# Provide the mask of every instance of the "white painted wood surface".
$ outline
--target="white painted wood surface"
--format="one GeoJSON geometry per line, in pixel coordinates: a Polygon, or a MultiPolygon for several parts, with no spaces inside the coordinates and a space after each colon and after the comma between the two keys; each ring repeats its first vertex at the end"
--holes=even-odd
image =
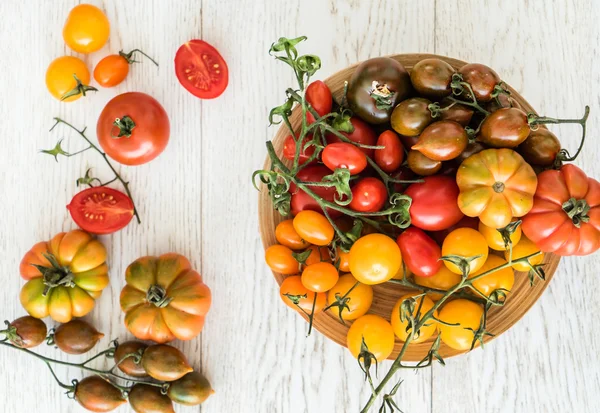
{"type": "MultiPolygon", "coordinates": [[[[80,126],[88,125],[92,138],[98,113],[114,94],[135,90],[149,93],[162,102],[171,118],[172,140],[163,155],[146,166],[119,168],[129,180],[143,220],[114,235],[100,238],[108,245],[112,283],[88,318],[106,335],[99,346],[107,346],[111,338],[128,338],[118,303],[125,267],[138,256],[175,251],[189,256],[213,291],[214,304],[201,337],[190,342],[176,343],[209,378],[217,392],[200,408],[177,408],[177,412],[278,412],[356,412],[369,395],[360,370],[349,353],[318,334],[305,338],[306,323],[279,302],[277,287],[264,263],[257,225],[256,193],[250,184],[251,172],[263,164],[265,140],[276,132],[266,127],[268,110],[282,101],[284,89],[293,84],[290,72],[266,55],[270,43],[280,36],[308,35],[302,51],[319,55],[324,63],[321,78],[357,61],[387,53],[432,52],[491,65],[544,115],[580,116],[586,103],[592,106],[587,149],[577,162],[589,173],[599,178],[600,60],[600,2],[593,0],[532,1],[404,0],[375,1],[315,0],[292,1],[228,0],[91,0],[106,11],[112,27],[108,46],[84,59],[91,68],[107,53],[139,47],[161,62],[158,69],[147,62],[134,66],[124,84],[70,104],[56,102],[45,90],[44,73],[51,59],[72,52],[64,45],[61,34],[63,22],[77,0],[1,0],[0,5],[0,91],[1,193],[0,272],[5,280],[0,292],[1,318],[12,319],[24,314],[17,299],[22,283],[17,270],[22,255],[34,242],[75,227],[64,207],[76,191],[75,180],[91,165],[101,177],[109,174],[99,158],[91,153],[58,162],[36,151],[51,147],[62,136],[70,150],[82,146],[77,137],[64,128],[49,134],[54,115],[80,126]],[[178,85],[171,63],[178,45],[192,38],[204,38],[220,50],[230,66],[230,88],[218,99],[201,103],[178,85]]],[[[541,301],[510,331],[481,350],[421,373],[406,372],[396,400],[406,413],[504,412],[508,413],[597,412],[600,390],[599,254],[583,258],[566,258],[541,301]]],[[[0,348],[0,398],[3,412],[80,412],[84,409],[64,396],[40,361],[0,348]]],[[[567,147],[575,146],[579,130],[560,127],[560,138],[567,147]]],[[[75,369],[57,368],[63,380],[83,377],[75,369]]],[[[57,350],[46,348],[42,352],[62,357],[57,350]]]]}

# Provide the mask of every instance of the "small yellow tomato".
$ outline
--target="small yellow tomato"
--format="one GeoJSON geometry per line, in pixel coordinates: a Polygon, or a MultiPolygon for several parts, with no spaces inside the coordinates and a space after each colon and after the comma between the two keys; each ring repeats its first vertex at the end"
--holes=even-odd
{"type": "Polygon", "coordinates": [[[317,246],[326,246],[332,241],[334,234],[334,228],[325,216],[315,211],[305,210],[298,213],[293,220],[293,226],[299,236],[306,241],[317,246]]]}
{"type": "MultiPolygon", "coordinates": [[[[442,290],[446,290],[446,291],[460,283],[462,276],[449,270],[446,266],[442,266],[437,273],[430,277],[420,277],[415,275],[414,280],[416,284],[430,288],[442,290]]],[[[433,293],[426,293],[432,300],[436,301],[443,297],[441,293],[433,293]]]]}
{"type": "Polygon", "coordinates": [[[316,292],[325,292],[331,289],[337,282],[339,278],[339,272],[333,264],[326,262],[320,262],[308,266],[303,270],[301,279],[302,283],[308,290],[316,292]]]}
{"type": "Polygon", "coordinates": [[[350,251],[349,260],[349,265],[352,275],[359,281],[365,284],[371,285],[383,283],[391,279],[401,270],[402,260],[400,249],[395,241],[386,235],[380,234],[369,234],[358,239],[353,245],[350,251]]]}
{"type": "MultiPolygon", "coordinates": [[[[480,222],[478,227],[479,231],[484,237],[490,248],[499,251],[505,251],[506,247],[502,236],[500,232],[496,229],[487,226],[481,222],[480,222]]],[[[512,241],[512,245],[514,246],[520,241],[522,234],[521,226],[520,224],[510,236],[510,240],[512,241]]]]}
{"type": "Polygon", "coordinates": [[[89,4],[81,4],[74,7],[70,12],[63,28],[63,37],[66,44],[73,50],[77,52],[87,54],[98,50],[104,46],[108,39],[110,31],[110,24],[105,14],[99,8],[89,4]]]}
{"type": "Polygon", "coordinates": [[[328,291],[328,305],[337,304],[329,309],[343,320],[354,320],[366,314],[372,305],[373,297],[373,289],[370,285],[366,285],[359,282],[350,274],[343,274],[333,288],[328,291]]]}
{"type": "MultiPolygon", "coordinates": [[[[527,256],[540,251],[540,249],[530,240],[527,237],[523,236],[518,244],[513,246],[512,257],[513,261],[520,258],[527,256]]],[[[542,253],[528,260],[532,265],[536,265],[541,264],[544,258],[544,254],[542,253]]],[[[512,265],[515,270],[520,271],[528,272],[530,270],[529,266],[523,263],[517,263],[512,265]]],[[[509,258],[509,251],[505,251],[505,257],[507,261],[509,258]]]]}
{"type": "Polygon", "coordinates": [[[276,238],[279,243],[294,250],[309,248],[310,244],[299,236],[293,226],[293,219],[289,219],[281,222],[277,225],[275,233],[276,238]]]}
{"type": "MultiPolygon", "coordinates": [[[[507,267],[491,273],[483,277],[474,280],[472,284],[478,291],[489,297],[492,292],[500,289],[505,290],[504,293],[508,295],[514,284],[514,272],[511,267],[507,267]]],[[[469,274],[469,278],[473,278],[481,274],[494,268],[498,267],[507,263],[507,261],[500,257],[495,255],[489,255],[484,265],[477,271],[475,273],[469,274]]]]}
{"type": "Polygon", "coordinates": [[[308,290],[301,284],[301,275],[294,275],[285,278],[280,287],[280,296],[282,300],[286,305],[295,310],[300,312],[303,310],[310,315],[313,310],[313,304],[314,306],[314,314],[321,312],[324,308],[326,303],[326,293],[316,293],[308,290]]]}
{"type": "Polygon", "coordinates": [[[331,258],[327,247],[321,247],[314,245],[310,245],[305,252],[309,250],[311,251],[305,261],[304,265],[305,267],[316,263],[323,262],[331,262],[331,258]]]}
{"type": "MultiPolygon", "coordinates": [[[[408,323],[408,319],[402,320],[400,311],[402,303],[406,300],[411,298],[419,294],[410,294],[401,297],[394,306],[391,315],[391,322],[395,335],[402,341],[407,341],[410,331],[407,331],[408,323]]],[[[420,330],[414,334],[412,341],[414,343],[424,342],[436,332],[437,328],[437,322],[433,319],[431,319],[426,321],[425,325],[420,330]]],[[[414,309],[411,314],[416,317],[418,313],[420,318],[421,317],[431,310],[434,305],[433,301],[429,298],[423,296],[415,299],[414,309]]],[[[438,314],[437,310],[432,314],[437,318],[438,314]]]]}
{"type": "Polygon", "coordinates": [[[368,351],[380,362],[388,358],[392,352],[394,347],[394,333],[391,324],[381,316],[369,314],[361,317],[354,321],[348,331],[347,338],[347,347],[354,357],[357,359],[361,351],[363,340],[368,351]]]}
{"type": "Polygon", "coordinates": [[[438,327],[440,332],[442,342],[454,349],[459,350],[469,350],[474,340],[474,331],[477,331],[480,325],[483,313],[482,306],[466,299],[458,299],[448,303],[440,310],[438,319],[445,323],[438,323],[438,327]],[[459,324],[457,325],[447,325],[449,324],[459,324]]]}
{"type": "MultiPolygon", "coordinates": [[[[47,89],[56,99],[61,100],[68,93],[77,89],[78,85],[77,78],[81,83],[83,88],[88,85],[90,80],[90,74],[88,68],[82,60],[76,57],[68,56],[62,56],[51,62],[47,69],[45,78],[47,89]]],[[[78,93],[63,99],[67,102],[73,101],[79,99],[83,93],[78,93]]]]}
{"type": "MultiPolygon", "coordinates": [[[[447,235],[442,244],[442,256],[453,255],[461,256],[467,258],[480,256],[470,262],[470,273],[474,272],[480,269],[486,261],[489,251],[487,243],[483,235],[477,231],[471,228],[458,228],[447,235]]],[[[461,274],[460,268],[456,265],[447,261],[444,261],[445,266],[453,272],[461,274]]]]}

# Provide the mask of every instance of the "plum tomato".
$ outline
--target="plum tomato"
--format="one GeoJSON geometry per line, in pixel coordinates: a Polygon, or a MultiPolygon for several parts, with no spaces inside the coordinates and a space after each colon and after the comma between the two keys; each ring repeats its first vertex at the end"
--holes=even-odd
{"type": "MultiPolygon", "coordinates": [[[[406,342],[410,333],[409,322],[408,318],[401,317],[401,307],[404,301],[414,299],[414,308],[411,314],[414,318],[418,315],[422,317],[433,308],[434,303],[428,296],[423,296],[416,298],[412,295],[408,294],[401,297],[394,306],[391,315],[391,324],[395,334],[401,341],[406,342]]],[[[412,339],[411,343],[420,343],[425,341],[432,336],[436,332],[438,323],[433,319],[426,322],[424,326],[420,328],[420,330],[415,332],[412,339]]],[[[434,310],[433,316],[438,318],[438,311],[434,310]]]]}
{"type": "MultiPolygon", "coordinates": [[[[473,287],[478,291],[488,297],[496,290],[502,290],[505,295],[508,295],[514,284],[515,279],[513,270],[510,266],[491,273],[483,277],[477,279],[472,282],[473,287]]],[[[469,275],[469,278],[473,278],[485,272],[505,264],[508,262],[504,259],[495,255],[489,255],[483,266],[477,271],[469,275]]]]}
{"type": "Polygon", "coordinates": [[[358,147],[352,144],[344,142],[328,144],[322,151],[322,159],[324,164],[332,171],[339,168],[344,168],[349,170],[351,175],[356,175],[363,171],[367,166],[367,157],[358,147]]]}
{"type": "Polygon", "coordinates": [[[210,396],[214,393],[209,381],[199,372],[194,371],[187,374],[181,378],[175,381],[170,383],[167,391],[167,395],[173,402],[188,406],[195,406],[201,404],[210,396]]]}
{"type": "Polygon", "coordinates": [[[98,7],[88,4],[81,4],[76,6],[70,11],[63,28],[63,38],[66,44],[74,51],[85,54],[97,51],[105,45],[109,37],[110,31],[110,24],[105,14],[98,7]]]}
{"type": "Polygon", "coordinates": [[[112,54],[102,58],[95,67],[93,73],[94,78],[99,85],[106,88],[116,86],[124,81],[129,72],[129,66],[137,61],[135,60],[134,55],[136,52],[141,54],[151,60],[154,64],[158,65],[154,60],[139,49],[135,49],[127,53],[121,51],[117,54],[112,54]]]}
{"type": "Polygon", "coordinates": [[[343,251],[340,247],[336,247],[336,262],[339,268],[340,272],[348,272],[350,271],[349,262],[349,252],[347,252],[343,251]]]}
{"type": "Polygon", "coordinates": [[[95,412],[108,412],[113,410],[127,402],[121,391],[108,381],[97,375],[86,377],[78,382],[75,387],[74,397],[81,406],[90,411],[95,412]]]}
{"type": "MultiPolygon", "coordinates": [[[[469,265],[470,270],[469,274],[476,272],[483,266],[487,259],[489,251],[487,243],[483,235],[474,229],[468,228],[460,228],[451,232],[445,239],[442,245],[442,256],[455,255],[467,258],[479,256],[472,260],[469,265]]],[[[444,261],[445,266],[453,272],[461,275],[461,269],[456,265],[448,261],[444,261]]]]}
{"type": "Polygon", "coordinates": [[[298,235],[304,240],[312,244],[319,246],[326,246],[332,241],[334,234],[334,228],[324,215],[314,211],[306,210],[298,213],[293,220],[293,227],[298,235]]]}
{"type": "Polygon", "coordinates": [[[320,292],[328,292],[338,281],[339,277],[339,273],[335,266],[328,262],[319,262],[305,267],[301,276],[301,281],[304,287],[311,291],[319,293],[320,292]]]}
{"type": "MultiPolygon", "coordinates": [[[[501,232],[494,228],[487,226],[479,221],[478,230],[485,238],[490,248],[497,251],[503,251],[507,250],[504,240],[502,236],[501,232]]],[[[513,246],[517,245],[521,238],[522,232],[520,224],[511,235],[510,233],[510,239],[513,246]]]]}
{"type": "Polygon", "coordinates": [[[85,231],[96,234],[108,234],[113,233],[127,226],[131,220],[134,214],[134,205],[131,199],[125,194],[114,189],[103,186],[96,186],[84,190],[76,194],[67,207],[75,223],[85,231]]]}
{"type": "Polygon", "coordinates": [[[10,343],[20,348],[32,348],[37,346],[46,340],[47,332],[46,324],[42,320],[28,315],[18,318],[10,323],[9,328],[6,329],[4,334],[10,343]]]}
{"type": "Polygon", "coordinates": [[[102,337],[104,337],[104,334],[99,332],[91,325],[83,320],[75,319],[56,327],[54,334],[54,341],[57,347],[67,354],[84,354],[91,350],[102,337]]]}
{"type": "Polygon", "coordinates": [[[352,188],[352,199],[349,205],[349,208],[355,211],[362,212],[377,212],[381,210],[386,203],[388,195],[386,185],[379,179],[370,177],[366,177],[357,182],[352,188]]]}
{"type": "Polygon", "coordinates": [[[410,79],[415,90],[421,95],[432,98],[444,98],[452,93],[451,87],[452,77],[455,72],[454,68],[446,62],[437,58],[428,58],[420,61],[415,64],[410,74],[410,79]]]}
{"type": "Polygon", "coordinates": [[[502,148],[511,148],[516,147],[526,140],[531,131],[527,118],[527,114],[523,110],[516,108],[501,108],[487,116],[481,125],[481,129],[478,138],[481,142],[491,147],[502,148]]]}
{"type": "Polygon", "coordinates": [[[401,135],[408,136],[418,136],[433,120],[431,111],[429,110],[429,106],[432,102],[426,98],[415,97],[403,101],[394,108],[391,117],[391,125],[394,130],[401,135]]]}
{"type": "Polygon", "coordinates": [[[339,277],[338,282],[328,291],[328,301],[331,311],[342,320],[354,320],[366,314],[369,310],[372,304],[373,298],[373,290],[372,286],[360,283],[350,274],[344,274],[339,277]]]}
{"type": "MultiPolygon", "coordinates": [[[[439,290],[447,291],[453,287],[459,284],[462,278],[462,276],[451,271],[444,265],[442,265],[438,272],[432,276],[428,277],[423,277],[415,276],[414,279],[415,283],[422,286],[439,290]]],[[[442,298],[443,294],[431,292],[426,295],[435,301],[436,301],[442,298]]]]}
{"type": "Polygon", "coordinates": [[[384,283],[392,278],[400,271],[402,264],[402,257],[400,249],[394,240],[385,235],[376,233],[363,236],[356,241],[351,248],[349,258],[349,265],[352,275],[359,281],[364,284],[371,285],[384,283]]]}
{"type": "MultiPolygon", "coordinates": [[[[357,117],[351,117],[350,122],[353,127],[353,131],[349,133],[345,132],[341,132],[341,134],[347,137],[351,141],[363,145],[376,146],[377,136],[369,124],[357,117]]],[[[328,134],[326,137],[328,143],[343,142],[340,138],[332,134],[328,134]]],[[[374,149],[368,148],[361,148],[359,149],[372,159],[374,153],[374,149]]]]}
{"type": "MultiPolygon", "coordinates": [[[[318,114],[319,116],[323,116],[331,112],[333,101],[332,95],[330,89],[323,81],[318,80],[310,83],[306,89],[305,94],[306,100],[310,105],[318,114]]],[[[307,121],[310,125],[316,121],[310,110],[307,114],[307,121]]]]}
{"type": "Polygon", "coordinates": [[[395,341],[393,328],[389,322],[380,316],[372,314],[367,314],[355,320],[348,330],[347,337],[347,346],[352,355],[356,358],[361,354],[364,345],[367,351],[376,358],[377,362],[381,362],[389,357],[393,350],[395,341]]]}
{"type": "Polygon", "coordinates": [[[186,356],[178,349],[172,346],[165,344],[154,344],[146,348],[141,358],[140,364],[151,378],[161,381],[173,381],[177,380],[193,370],[188,361],[186,356]]]}
{"type": "Polygon", "coordinates": [[[422,277],[430,277],[437,273],[444,264],[440,261],[441,255],[441,250],[437,243],[422,230],[415,227],[410,227],[397,237],[397,243],[400,249],[404,262],[410,271],[417,276],[422,277]]]}
{"type": "Polygon", "coordinates": [[[482,306],[466,299],[456,299],[445,304],[440,311],[438,319],[441,321],[438,325],[442,342],[453,349],[463,351],[471,349],[474,339],[474,331],[478,330],[480,325],[483,313],[482,306]]]}
{"type": "MultiPolygon", "coordinates": [[[[533,242],[523,235],[518,243],[513,246],[512,253],[512,259],[513,261],[535,253],[541,250],[533,242]]],[[[519,271],[528,272],[531,268],[527,264],[523,263],[516,263],[511,265],[515,270],[519,271]]],[[[541,264],[544,258],[544,254],[542,252],[541,254],[531,258],[530,257],[528,261],[533,265],[541,264]]],[[[508,260],[510,251],[506,250],[504,253],[505,259],[508,260]]]]}
{"type": "Polygon", "coordinates": [[[446,229],[459,222],[464,215],[460,210],[457,203],[459,193],[459,189],[454,179],[446,176],[433,176],[423,178],[424,182],[411,184],[404,193],[412,198],[412,204],[410,210],[411,222],[413,226],[428,231],[438,231],[446,229]]]}
{"type": "Polygon", "coordinates": [[[310,243],[300,237],[294,228],[292,219],[288,219],[281,222],[277,225],[275,233],[276,238],[279,243],[293,250],[299,250],[307,248],[310,246],[310,243]]]}
{"type": "Polygon", "coordinates": [[[409,150],[407,157],[407,163],[410,169],[417,175],[425,176],[429,176],[434,175],[439,172],[442,166],[441,161],[436,161],[429,158],[424,155],[420,152],[416,150],[409,150]]]}
{"type": "MultiPolygon", "coordinates": [[[[487,102],[491,101],[493,97],[492,95],[497,84],[500,83],[500,77],[495,71],[486,65],[474,63],[470,63],[461,67],[458,71],[462,76],[464,82],[468,83],[471,87],[475,96],[474,97],[480,102],[487,102]]],[[[474,98],[465,90],[466,93],[463,92],[464,97],[468,99],[474,98]]]]}
{"type": "Polygon", "coordinates": [[[88,90],[96,91],[96,88],[89,86],[90,78],[90,73],[85,63],[80,58],[69,56],[62,56],[52,61],[47,69],[45,79],[46,86],[51,95],[58,100],[69,102],[74,101],[85,95],[88,90]]]}
{"type": "Polygon", "coordinates": [[[324,293],[316,293],[308,290],[302,283],[300,275],[294,275],[284,279],[280,287],[280,296],[284,303],[291,308],[297,311],[304,311],[309,314],[313,311],[313,302],[314,304],[314,312],[319,313],[325,308],[327,295],[324,293]]]}
{"type": "Polygon", "coordinates": [[[183,44],[178,50],[175,57],[175,69],[176,75],[181,85],[189,92],[193,95],[201,99],[212,99],[221,95],[227,87],[228,83],[228,67],[225,61],[218,51],[211,45],[202,40],[194,39],[183,44]]]}
{"type": "Polygon", "coordinates": [[[376,146],[383,146],[383,149],[376,149],[374,153],[374,161],[385,173],[392,173],[398,169],[404,160],[404,148],[402,143],[396,134],[392,130],[388,130],[380,134],[376,142],[376,146]]]}
{"type": "Polygon", "coordinates": [[[455,121],[437,121],[426,127],[420,135],[416,145],[411,148],[417,150],[430,159],[437,161],[445,161],[453,159],[459,156],[465,149],[468,143],[468,137],[464,128],[455,121]]]}
{"type": "MultiPolygon", "coordinates": [[[[302,143],[302,147],[299,153],[299,164],[302,165],[306,163],[313,155],[315,151],[315,146],[311,145],[307,147],[306,146],[307,143],[312,141],[313,137],[312,135],[308,135],[303,139],[302,143]]],[[[284,140],[283,153],[284,158],[292,161],[295,159],[296,149],[296,142],[292,135],[288,135],[284,140]]]]}
{"type": "Polygon", "coordinates": [[[275,272],[286,275],[294,274],[299,271],[299,263],[294,257],[291,249],[283,245],[276,244],[269,247],[265,252],[265,259],[268,266],[275,272]]]}
{"type": "Polygon", "coordinates": [[[148,375],[139,362],[144,351],[148,346],[148,345],[140,341],[131,340],[133,341],[127,341],[123,343],[118,343],[114,356],[115,363],[122,372],[130,376],[139,378],[148,377],[148,375]],[[127,356],[130,354],[136,354],[136,356],[127,356]]]}
{"type": "Polygon", "coordinates": [[[440,112],[439,119],[442,120],[449,120],[454,121],[460,124],[464,127],[468,126],[474,114],[474,110],[469,107],[459,103],[453,102],[448,98],[444,98],[439,103],[440,107],[445,110],[440,112]]]}
{"type": "Polygon", "coordinates": [[[131,407],[136,413],[152,413],[156,412],[165,413],[175,413],[172,400],[167,395],[163,395],[161,388],[139,383],[133,385],[131,389],[128,393],[128,400],[131,407]]]}

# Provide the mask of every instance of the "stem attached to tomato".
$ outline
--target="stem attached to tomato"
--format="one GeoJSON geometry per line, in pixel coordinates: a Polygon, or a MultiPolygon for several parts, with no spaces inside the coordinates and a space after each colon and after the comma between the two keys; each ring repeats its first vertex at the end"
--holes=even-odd
{"type": "Polygon", "coordinates": [[[169,304],[173,299],[172,297],[168,297],[165,288],[159,285],[154,284],[147,290],[146,300],[154,305],[159,308],[163,308],[169,305],[169,304]]]}
{"type": "Polygon", "coordinates": [[[60,99],[62,102],[70,97],[75,96],[80,94],[85,97],[88,91],[93,91],[97,92],[98,90],[97,88],[87,85],[83,84],[79,78],[74,73],[73,76],[76,82],[76,86],[72,89],[64,94],[60,99]]]}
{"type": "Polygon", "coordinates": [[[124,115],[124,116],[120,118],[116,118],[112,125],[120,130],[117,135],[112,134],[111,130],[111,137],[115,139],[122,138],[120,137],[130,138],[136,125],[132,118],[128,115],[124,115]]]}
{"type": "Polygon", "coordinates": [[[562,204],[562,208],[568,216],[572,221],[574,226],[580,229],[581,223],[588,223],[590,218],[588,214],[590,207],[586,200],[582,199],[578,200],[574,198],[570,198],[569,200],[562,204]]]}
{"type": "Polygon", "coordinates": [[[159,64],[151,57],[140,49],[134,49],[129,52],[125,53],[121,50],[119,53],[119,55],[127,60],[128,64],[139,63],[141,62],[134,60],[133,55],[137,52],[141,54],[147,58],[159,68],[159,64]]]}

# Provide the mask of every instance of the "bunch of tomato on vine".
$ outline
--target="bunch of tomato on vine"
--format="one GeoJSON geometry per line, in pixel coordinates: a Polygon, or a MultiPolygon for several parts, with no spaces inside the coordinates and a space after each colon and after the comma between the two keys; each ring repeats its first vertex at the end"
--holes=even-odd
{"type": "MultiPolygon", "coordinates": [[[[391,57],[372,58],[358,65],[334,98],[326,82],[309,80],[322,65],[318,56],[298,54],[296,47],[305,37],[293,39],[282,38],[271,46],[270,53],[293,68],[299,87],[286,89],[286,103],[271,110],[270,123],[284,122],[290,132],[283,142],[281,159],[272,142],[266,141],[271,168],[254,172],[253,180],[259,179],[268,192],[274,208],[285,218],[276,227],[277,244],[266,248],[266,262],[273,271],[283,276],[279,294],[285,303],[305,316],[310,321],[309,334],[315,315],[331,310],[343,325],[352,320],[347,335],[347,347],[358,360],[371,386],[372,396],[362,411],[368,411],[399,368],[423,368],[442,358],[438,350],[442,343],[455,350],[469,351],[493,334],[486,330],[488,309],[505,304],[515,283],[515,270],[527,273],[531,283],[544,278],[543,253],[562,255],[588,255],[600,247],[600,184],[570,162],[580,153],[585,137],[589,107],[581,119],[555,119],[526,112],[494,70],[482,64],[467,64],[456,69],[444,60],[433,56],[416,62],[410,71],[391,57]],[[399,298],[388,318],[369,313],[374,297],[373,284],[396,283],[414,292],[399,298]],[[582,140],[573,157],[543,124],[575,123],[582,126],[582,140]],[[403,345],[387,375],[375,386],[368,368],[392,355],[396,339],[403,345]],[[427,356],[415,367],[401,362],[409,344],[432,342],[427,356]]],[[[393,397],[397,387],[384,397],[383,409],[397,409],[393,397]]]]}

